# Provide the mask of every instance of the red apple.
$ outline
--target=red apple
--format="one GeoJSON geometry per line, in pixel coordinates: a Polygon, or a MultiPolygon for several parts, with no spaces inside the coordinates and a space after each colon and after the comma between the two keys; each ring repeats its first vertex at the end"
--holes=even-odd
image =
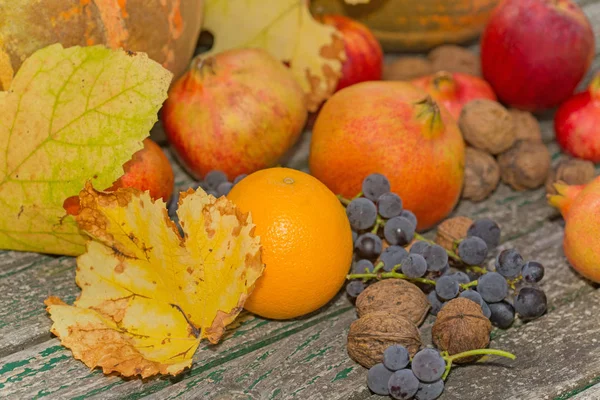
{"type": "Polygon", "coordinates": [[[505,0],[494,10],[482,35],[481,42],[482,75],[491,85],[500,100],[516,108],[528,111],[539,111],[557,106],[570,96],[587,71],[593,59],[595,48],[593,31],[587,18],[580,8],[570,0],[505,0]]]}
{"type": "Polygon", "coordinates": [[[452,73],[441,71],[435,74],[412,80],[412,84],[426,91],[440,104],[444,105],[455,119],[458,120],[463,107],[467,103],[472,100],[481,99],[497,100],[496,96],[488,83],[479,77],[463,73],[452,73]]]}
{"type": "Polygon", "coordinates": [[[596,163],[600,162],[600,132],[598,128],[600,127],[600,74],[598,74],[591,83],[587,91],[574,95],[562,104],[557,111],[554,122],[557,141],[564,151],[578,158],[588,160],[596,163]]]}
{"type": "Polygon", "coordinates": [[[323,15],[318,17],[323,23],[333,26],[342,34],[344,43],[345,52],[347,57],[342,66],[342,75],[338,82],[336,91],[351,85],[364,81],[381,80],[383,68],[383,52],[380,44],[368,27],[347,17],[339,15],[323,15]]]}

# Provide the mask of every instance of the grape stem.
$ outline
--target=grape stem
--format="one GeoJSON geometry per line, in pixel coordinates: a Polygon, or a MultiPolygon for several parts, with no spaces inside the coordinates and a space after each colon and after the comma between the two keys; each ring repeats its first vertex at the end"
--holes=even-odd
{"type": "Polygon", "coordinates": [[[363,279],[367,280],[372,279],[385,279],[392,278],[403,279],[408,281],[415,282],[432,285],[435,285],[435,281],[430,279],[422,278],[410,278],[402,273],[394,272],[375,272],[371,273],[366,272],[361,274],[350,274],[345,277],[349,280],[356,279],[363,279]]]}
{"type": "Polygon", "coordinates": [[[495,355],[505,357],[513,360],[517,357],[513,354],[505,351],[494,349],[478,349],[467,351],[450,356],[447,352],[443,352],[442,356],[446,362],[445,371],[441,379],[445,380],[451,370],[453,361],[458,359],[472,356],[483,355],[495,355]]]}
{"type": "Polygon", "coordinates": [[[345,206],[349,205],[351,201],[350,199],[345,198],[341,195],[337,195],[338,198],[341,203],[345,206]]]}
{"type": "Polygon", "coordinates": [[[476,286],[477,286],[478,282],[478,280],[475,280],[465,284],[460,284],[461,288],[463,288],[465,290],[471,287],[476,286]]]}

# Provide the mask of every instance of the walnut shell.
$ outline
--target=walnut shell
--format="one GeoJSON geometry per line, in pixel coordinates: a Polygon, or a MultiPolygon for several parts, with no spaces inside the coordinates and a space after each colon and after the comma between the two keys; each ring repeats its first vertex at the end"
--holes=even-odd
{"type": "Polygon", "coordinates": [[[383,74],[383,80],[409,80],[432,74],[433,72],[433,68],[431,63],[427,58],[416,56],[404,56],[406,57],[401,57],[391,62],[384,65],[383,74]]]}
{"type": "Polygon", "coordinates": [[[516,138],[513,120],[511,115],[506,108],[497,102],[487,99],[477,99],[469,102],[463,107],[459,119],[459,126],[464,138],[470,145],[474,147],[495,155],[503,152],[509,149],[514,143],[516,138]]]}
{"type": "MultiPolygon", "coordinates": [[[[432,328],[432,340],[436,347],[443,351],[447,351],[451,355],[457,354],[465,351],[486,348],[489,343],[492,326],[489,320],[484,316],[480,305],[473,301],[466,298],[459,297],[449,301],[444,305],[438,313],[436,320],[432,328]]],[[[461,363],[470,362],[480,358],[479,356],[473,356],[460,359],[454,362],[461,363]]]]}
{"type": "Polygon", "coordinates": [[[454,251],[454,243],[457,241],[467,237],[467,229],[473,224],[473,220],[464,216],[459,216],[447,219],[440,223],[437,229],[435,241],[436,243],[450,251],[454,251]]]}
{"type": "Polygon", "coordinates": [[[542,136],[540,126],[538,121],[532,113],[512,108],[508,110],[512,117],[515,129],[516,140],[522,139],[523,140],[530,140],[535,142],[542,143],[542,136]]]}
{"type": "Polygon", "coordinates": [[[556,168],[550,171],[546,180],[546,189],[549,194],[557,194],[556,190],[553,185],[559,181],[563,182],[570,185],[581,185],[589,183],[595,176],[594,164],[590,161],[573,158],[562,159],[557,165],[556,168]]]}
{"type": "Polygon", "coordinates": [[[410,320],[402,316],[383,311],[377,311],[365,315],[352,323],[348,332],[347,345],[347,352],[352,359],[366,368],[369,368],[378,363],[382,362],[384,350],[391,345],[396,344],[403,345],[408,351],[412,358],[420,348],[422,344],[419,331],[416,325],[410,320]]]}
{"type": "Polygon", "coordinates": [[[465,73],[476,76],[481,76],[481,65],[479,56],[466,48],[454,45],[442,45],[432,50],[428,55],[429,60],[431,61],[434,72],[443,71],[465,73]]]}
{"type": "Polygon", "coordinates": [[[547,148],[544,144],[520,140],[509,150],[498,157],[498,162],[500,166],[502,180],[516,190],[521,190],[534,189],[541,186],[545,183],[547,177],[551,166],[551,160],[549,152],[547,148]]]}
{"type": "Polygon", "coordinates": [[[468,199],[475,202],[479,202],[485,199],[491,195],[497,187],[500,180],[500,168],[494,157],[484,151],[469,147],[465,148],[465,167],[463,188],[461,196],[465,199],[468,199]]]}
{"type": "Polygon", "coordinates": [[[356,299],[356,309],[359,317],[377,311],[385,311],[408,318],[417,326],[421,324],[427,315],[430,307],[430,304],[426,296],[421,289],[412,283],[401,279],[385,279],[368,286],[356,299]]]}

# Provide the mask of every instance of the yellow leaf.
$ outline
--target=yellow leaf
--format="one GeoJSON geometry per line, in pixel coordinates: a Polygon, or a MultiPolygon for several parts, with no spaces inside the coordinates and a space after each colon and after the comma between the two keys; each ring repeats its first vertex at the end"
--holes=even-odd
{"type": "Polygon", "coordinates": [[[134,153],[142,148],[142,142],[157,118],[157,112],[166,97],[172,74],[142,53],[127,53],[122,50],[110,50],[101,46],[63,48],[59,43],[39,50],[24,62],[11,83],[10,91],[0,92],[0,206],[0,249],[7,249],[71,255],[81,254],[85,249],[85,238],[79,231],[73,217],[65,217],[63,203],[66,198],[77,195],[88,179],[93,179],[96,187],[107,188],[123,174],[122,166],[134,153]]]}
{"type": "Polygon", "coordinates": [[[139,375],[145,377],[159,373],[176,375],[191,364],[193,355],[201,340],[206,337],[211,343],[217,343],[225,332],[225,328],[240,312],[246,299],[264,268],[261,259],[259,239],[253,235],[254,226],[248,214],[243,214],[225,197],[216,199],[200,189],[180,194],[178,214],[185,237],[180,236],[175,225],[168,217],[164,202],[160,200],[153,202],[148,194],[129,188],[110,193],[97,192],[88,183],[80,195],[82,209],[77,218],[80,227],[94,239],[87,244],[87,251],[77,259],[76,281],[83,291],[72,307],[55,298],[45,300],[53,322],[52,331],[73,354],[91,368],[98,366],[106,373],[116,371],[125,376],[139,375]]]}
{"type": "Polygon", "coordinates": [[[316,111],[319,105],[333,93],[341,73],[342,63],[345,59],[343,40],[335,28],[317,22],[310,13],[307,4],[307,0],[206,0],[203,28],[213,32],[214,44],[209,53],[216,53],[233,48],[250,47],[258,47],[263,48],[282,61],[288,62],[293,73],[306,93],[307,105],[310,111],[316,111]]]}

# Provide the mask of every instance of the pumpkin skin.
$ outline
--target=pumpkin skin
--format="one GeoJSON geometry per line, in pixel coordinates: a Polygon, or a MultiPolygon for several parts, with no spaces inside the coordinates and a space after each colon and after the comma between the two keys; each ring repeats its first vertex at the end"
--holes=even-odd
{"type": "Polygon", "coordinates": [[[64,47],[103,44],[113,48],[122,47],[126,50],[144,52],[152,59],[158,62],[173,73],[175,78],[179,77],[187,68],[194,51],[201,26],[204,0],[20,0],[3,2],[0,20],[11,22],[7,24],[0,24],[0,87],[6,90],[12,78],[24,60],[37,50],[59,41],[64,47]]]}
{"type": "Polygon", "coordinates": [[[311,0],[311,11],[316,14],[342,14],[358,21],[368,26],[380,42],[385,51],[426,51],[442,44],[459,44],[475,38],[481,33],[492,11],[501,0],[370,0],[368,4],[346,5],[342,0],[311,0]]]}

